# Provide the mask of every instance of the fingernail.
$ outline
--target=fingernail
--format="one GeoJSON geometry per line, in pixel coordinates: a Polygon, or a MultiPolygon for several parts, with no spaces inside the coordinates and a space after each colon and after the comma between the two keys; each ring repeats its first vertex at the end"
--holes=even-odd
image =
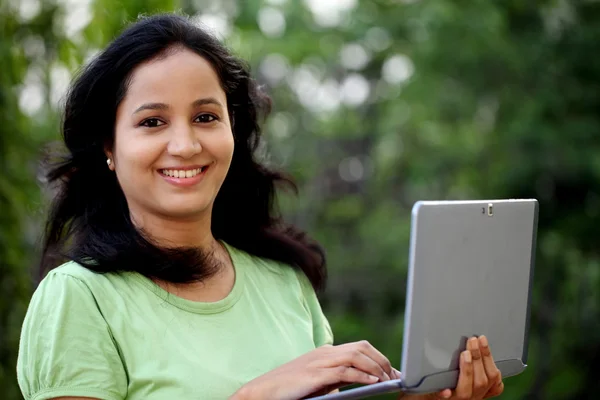
{"type": "Polygon", "coordinates": [[[483,334],[480,338],[480,342],[481,346],[485,348],[486,346],[487,348],[489,344],[487,339],[483,334]]]}
{"type": "Polygon", "coordinates": [[[384,372],[384,377],[386,381],[391,380],[388,374],[384,372]]]}
{"type": "Polygon", "coordinates": [[[393,369],[398,379],[401,378],[402,375],[400,371],[394,368],[395,369],[393,369]]]}
{"type": "Polygon", "coordinates": [[[445,391],[443,395],[442,396],[443,398],[447,398],[446,399],[451,397],[451,391],[450,393],[446,391],[445,391]]]}
{"type": "Polygon", "coordinates": [[[463,353],[463,357],[465,362],[467,363],[471,363],[472,361],[472,359],[470,351],[467,351],[463,353]]]}
{"type": "Polygon", "coordinates": [[[369,375],[369,380],[373,382],[375,382],[379,380],[379,378],[377,376],[369,375]]]}

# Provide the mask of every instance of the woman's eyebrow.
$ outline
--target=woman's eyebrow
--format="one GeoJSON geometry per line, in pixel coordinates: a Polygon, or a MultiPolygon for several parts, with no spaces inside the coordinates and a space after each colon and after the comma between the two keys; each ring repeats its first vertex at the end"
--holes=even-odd
{"type": "Polygon", "coordinates": [[[133,115],[142,111],[147,110],[167,110],[170,108],[167,104],[161,103],[146,103],[144,104],[143,104],[135,110],[132,114],[133,115]]]}
{"type": "MultiPolygon", "coordinates": [[[[167,110],[171,107],[164,103],[145,103],[136,109],[132,114],[133,115],[142,111],[147,110],[167,110]]],[[[218,107],[223,108],[222,103],[213,97],[206,97],[208,98],[203,98],[195,100],[192,104],[193,107],[197,107],[202,105],[211,104],[217,105],[218,107]]]]}
{"type": "Polygon", "coordinates": [[[223,104],[215,98],[213,97],[209,97],[205,98],[202,98],[197,100],[192,103],[193,107],[197,107],[203,105],[209,104],[213,104],[221,108],[223,108],[223,104]]]}

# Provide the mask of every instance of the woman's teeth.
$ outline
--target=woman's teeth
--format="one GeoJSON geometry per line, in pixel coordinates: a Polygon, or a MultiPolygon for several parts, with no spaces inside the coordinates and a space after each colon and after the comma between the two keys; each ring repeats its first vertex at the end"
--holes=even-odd
{"type": "Polygon", "coordinates": [[[190,178],[195,176],[204,170],[207,167],[201,167],[203,168],[199,168],[191,170],[178,170],[164,169],[160,171],[164,175],[177,178],[190,178]]]}

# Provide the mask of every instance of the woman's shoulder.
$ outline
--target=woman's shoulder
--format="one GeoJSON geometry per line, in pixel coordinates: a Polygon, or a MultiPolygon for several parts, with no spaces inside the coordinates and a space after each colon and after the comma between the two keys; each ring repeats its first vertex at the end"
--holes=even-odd
{"type": "Polygon", "coordinates": [[[51,276],[56,275],[65,276],[75,278],[84,281],[88,280],[93,279],[99,274],[89,269],[74,261],[68,261],[53,269],[49,272],[47,276],[51,276]]]}
{"type": "Polygon", "coordinates": [[[98,303],[103,296],[99,296],[96,288],[105,278],[76,263],[68,262],[50,271],[40,283],[34,292],[28,307],[22,326],[19,345],[19,356],[17,362],[17,375],[20,387],[26,398],[52,398],[64,396],[90,396],[96,398],[122,398],[127,389],[126,376],[118,352],[115,347],[108,322],[98,303]]]}
{"type": "Polygon", "coordinates": [[[116,287],[125,284],[126,274],[117,272],[103,273],[96,272],[74,261],[69,261],[49,271],[39,284],[38,289],[44,288],[47,290],[68,290],[76,287],[92,293],[98,291],[116,287]]]}
{"type": "Polygon", "coordinates": [[[227,245],[228,249],[236,267],[240,269],[244,276],[246,281],[252,281],[258,286],[262,288],[270,287],[273,289],[296,293],[300,298],[311,297],[314,293],[313,288],[305,274],[301,269],[284,262],[251,254],[243,250],[227,245]]]}
{"type": "Polygon", "coordinates": [[[244,268],[247,273],[264,275],[278,277],[281,279],[288,279],[297,280],[297,270],[290,265],[284,262],[275,260],[267,257],[257,256],[246,251],[227,244],[226,245],[228,250],[235,264],[244,268]]]}

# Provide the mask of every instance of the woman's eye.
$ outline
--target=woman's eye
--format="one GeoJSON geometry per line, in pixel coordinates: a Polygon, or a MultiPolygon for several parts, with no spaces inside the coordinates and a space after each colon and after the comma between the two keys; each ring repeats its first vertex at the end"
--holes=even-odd
{"type": "Polygon", "coordinates": [[[202,123],[209,123],[219,119],[217,117],[211,114],[202,114],[196,117],[196,121],[202,123]]]}
{"type": "Polygon", "coordinates": [[[143,126],[151,128],[160,126],[164,124],[163,122],[156,118],[149,118],[140,123],[140,126],[143,126]]]}

